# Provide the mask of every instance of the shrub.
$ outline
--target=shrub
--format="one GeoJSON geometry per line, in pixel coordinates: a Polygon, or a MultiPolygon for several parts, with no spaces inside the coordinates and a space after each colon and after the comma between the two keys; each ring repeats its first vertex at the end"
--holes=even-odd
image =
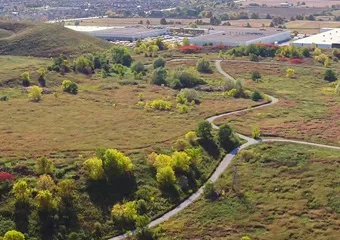
{"type": "Polygon", "coordinates": [[[203,58],[199,60],[198,61],[196,65],[196,69],[198,72],[205,73],[211,73],[212,71],[210,64],[211,63],[207,60],[203,58]]]}
{"type": "Polygon", "coordinates": [[[261,96],[261,95],[258,91],[254,91],[251,96],[251,99],[254,101],[258,101],[264,98],[261,96]]]}
{"type": "Polygon", "coordinates": [[[79,56],[74,62],[74,70],[78,72],[80,72],[86,74],[91,74],[93,71],[93,63],[85,56],[79,56]]]}
{"type": "Polygon", "coordinates": [[[172,72],[168,79],[167,80],[168,85],[173,88],[175,89],[188,88],[192,88],[200,84],[204,84],[205,83],[200,77],[196,69],[192,68],[179,68],[172,72]]]}
{"type": "Polygon", "coordinates": [[[159,68],[158,68],[153,71],[151,83],[158,85],[166,84],[167,72],[165,68],[161,67],[159,68]]]}
{"type": "Polygon", "coordinates": [[[23,234],[20,232],[15,230],[11,230],[7,232],[6,233],[4,236],[3,240],[25,240],[24,234],[23,234]]]}
{"type": "Polygon", "coordinates": [[[138,216],[136,202],[134,201],[130,201],[122,204],[117,203],[112,207],[111,214],[113,220],[116,225],[120,227],[124,227],[126,225],[130,226],[133,225],[138,216]]]}
{"type": "Polygon", "coordinates": [[[291,78],[293,78],[295,75],[295,70],[291,68],[290,68],[286,70],[286,77],[291,78]]]}
{"type": "Polygon", "coordinates": [[[154,100],[146,103],[144,107],[146,109],[166,111],[170,111],[172,107],[172,103],[169,101],[168,101],[161,99],[157,99],[159,100],[154,100]]]}
{"type": "Polygon", "coordinates": [[[182,46],[189,46],[190,44],[190,40],[189,39],[185,37],[182,41],[182,46]]]}
{"type": "Polygon", "coordinates": [[[189,107],[187,105],[178,103],[176,106],[177,112],[181,114],[188,113],[189,111],[189,107]]]}
{"type": "Polygon", "coordinates": [[[153,63],[153,68],[156,69],[161,67],[164,68],[166,64],[166,62],[164,58],[163,57],[159,57],[155,59],[153,63]]]}
{"type": "Polygon", "coordinates": [[[337,80],[337,78],[336,74],[333,70],[329,69],[327,69],[324,73],[324,80],[331,82],[333,82],[337,80]]]}
{"type": "Polygon", "coordinates": [[[179,49],[180,52],[185,54],[200,53],[201,51],[201,47],[192,45],[188,45],[190,46],[180,46],[179,49]]]}
{"type": "Polygon", "coordinates": [[[15,177],[13,177],[15,176],[7,172],[0,172],[0,182],[5,181],[10,181],[14,180],[15,177]]]}
{"type": "Polygon", "coordinates": [[[185,134],[185,139],[188,141],[190,142],[188,143],[195,144],[197,140],[197,137],[196,132],[192,131],[189,131],[189,132],[185,134]]]}
{"type": "Polygon", "coordinates": [[[45,68],[41,68],[38,70],[39,78],[38,76],[38,81],[41,87],[45,87],[46,85],[46,79],[45,81],[46,72],[45,68]]]}
{"type": "Polygon", "coordinates": [[[190,149],[186,149],[185,151],[188,155],[190,158],[191,163],[195,166],[197,166],[202,160],[202,152],[200,148],[192,148],[190,149]]]}
{"type": "Polygon", "coordinates": [[[185,88],[187,89],[182,89],[178,95],[179,96],[181,96],[189,102],[195,101],[193,102],[197,103],[200,103],[200,97],[198,92],[194,89],[189,89],[185,88]]]}
{"type": "Polygon", "coordinates": [[[176,177],[174,171],[171,166],[166,166],[157,169],[156,179],[158,183],[161,187],[165,187],[165,188],[173,186],[176,182],[176,177]]]}
{"type": "Polygon", "coordinates": [[[207,140],[209,140],[213,139],[212,130],[212,126],[210,122],[206,121],[201,121],[203,122],[200,122],[196,131],[197,136],[202,139],[207,140]]]}
{"type": "Polygon", "coordinates": [[[183,151],[190,146],[189,142],[185,139],[181,138],[179,140],[178,138],[174,144],[173,143],[173,148],[178,151],[183,151]]]}
{"type": "Polygon", "coordinates": [[[179,152],[177,151],[173,153],[171,157],[172,157],[172,167],[177,171],[182,171],[186,172],[189,170],[190,164],[190,158],[186,152],[179,152]]]}
{"type": "Polygon", "coordinates": [[[256,54],[251,53],[249,56],[249,60],[255,62],[259,62],[260,59],[259,58],[256,54]]]}
{"type": "Polygon", "coordinates": [[[130,66],[132,62],[132,58],[130,54],[129,53],[128,49],[125,47],[119,46],[115,46],[110,50],[111,52],[112,62],[115,64],[121,64],[125,66],[130,67],[130,66]]]}
{"type": "Polygon", "coordinates": [[[0,101],[8,101],[9,97],[8,99],[8,96],[4,95],[5,96],[0,96],[0,101]]]}
{"type": "Polygon", "coordinates": [[[30,84],[30,76],[29,72],[24,72],[24,74],[23,72],[21,76],[22,78],[22,82],[23,86],[28,87],[30,84]]]}
{"type": "Polygon", "coordinates": [[[52,192],[56,187],[56,186],[53,180],[50,175],[40,175],[38,180],[37,183],[37,187],[35,187],[39,190],[48,190],[52,192]]]}
{"type": "Polygon", "coordinates": [[[153,165],[156,168],[161,168],[167,166],[172,166],[172,158],[170,156],[163,154],[158,154],[156,158],[153,165]]]}
{"type": "Polygon", "coordinates": [[[77,84],[69,80],[64,80],[62,83],[62,89],[65,93],[66,92],[73,94],[77,94],[78,92],[78,88],[77,84]]]}
{"type": "Polygon", "coordinates": [[[261,138],[260,137],[260,130],[258,126],[253,126],[252,131],[252,138],[257,139],[261,138]]]}
{"type": "Polygon", "coordinates": [[[262,77],[260,73],[261,72],[255,71],[251,73],[251,79],[254,81],[258,81],[260,78],[261,80],[261,76],[262,77]]]}
{"type": "Polygon", "coordinates": [[[52,174],[54,169],[54,165],[52,161],[53,160],[48,159],[44,157],[43,157],[37,160],[37,173],[40,174],[52,174]]]}
{"type": "Polygon", "coordinates": [[[212,200],[216,199],[218,195],[217,194],[215,187],[215,185],[211,182],[210,181],[206,183],[204,187],[204,195],[206,199],[212,199],[212,200]]]}
{"type": "Polygon", "coordinates": [[[144,65],[143,63],[138,61],[139,62],[134,62],[131,66],[132,73],[133,72],[140,73],[144,73],[145,69],[144,65]]]}
{"type": "Polygon", "coordinates": [[[37,86],[34,86],[29,89],[29,93],[28,96],[31,101],[35,102],[39,102],[41,100],[42,96],[42,92],[43,92],[42,88],[41,88],[37,86]]]}
{"type": "Polygon", "coordinates": [[[293,64],[302,64],[304,62],[303,59],[298,58],[294,58],[290,60],[290,63],[293,64]]]}

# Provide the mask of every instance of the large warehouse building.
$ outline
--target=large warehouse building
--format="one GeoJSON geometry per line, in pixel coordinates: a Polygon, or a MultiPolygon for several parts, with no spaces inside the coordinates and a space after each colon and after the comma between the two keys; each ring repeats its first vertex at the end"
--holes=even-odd
{"type": "Polygon", "coordinates": [[[191,38],[190,41],[193,44],[199,45],[210,44],[216,45],[217,44],[222,44],[230,46],[234,46],[243,45],[245,46],[256,43],[263,43],[268,44],[281,43],[290,40],[290,31],[287,31],[279,29],[266,29],[244,28],[219,28],[215,30],[210,30],[208,34],[196,37],[191,38]]]}
{"type": "Polygon", "coordinates": [[[169,31],[163,28],[146,28],[140,27],[142,28],[132,27],[101,27],[81,26],[66,26],[66,27],[76,31],[84,32],[95,37],[101,38],[110,41],[135,41],[139,39],[142,39],[150,37],[155,37],[167,34],[169,31]]]}
{"type": "Polygon", "coordinates": [[[331,29],[327,28],[323,28],[325,29],[321,29],[321,33],[312,36],[297,40],[293,42],[293,45],[299,47],[310,47],[314,45],[319,48],[323,48],[327,49],[334,48],[340,48],[340,28],[331,29]]]}

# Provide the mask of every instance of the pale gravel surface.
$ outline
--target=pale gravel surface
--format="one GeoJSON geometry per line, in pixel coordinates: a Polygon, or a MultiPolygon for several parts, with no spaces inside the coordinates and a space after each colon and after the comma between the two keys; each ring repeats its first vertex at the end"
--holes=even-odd
{"type": "MultiPolygon", "coordinates": [[[[333,149],[340,150],[340,147],[328,145],[307,142],[294,140],[285,139],[277,138],[270,138],[266,139],[258,140],[245,136],[241,134],[236,134],[241,138],[247,142],[235,149],[225,156],[208,180],[212,182],[216,182],[217,180],[226,169],[232,160],[240,150],[244,149],[252,145],[257,144],[263,142],[280,142],[300,144],[318,147],[328,148],[333,149]]],[[[204,186],[203,186],[197,190],[197,191],[184,201],[173,209],[165,214],[149,223],[148,227],[154,227],[167,220],[181,211],[195,201],[203,194],[203,190],[204,186]]],[[[205,119],[211,123],[214,129],[219,129],[213,122],[218,118],[224,117],[230,115],[245,112],[251,110],[260,108],[272,105],[278,102],[277,98],[271,96],[267,96],[270,98],[271,102],[258,106],[254,107],[250,109],[245,109],[223,114],[217,115],[205,119]]],[[[231,80],[235,80],[234,78],[225,72],[221,67],[221,60],[216,60],[215,63],[217,70],[225,77],[231,80]]],[[[128,236],[125,234],[108,239],[111,240],[120,240],[125,238],[128,236]]]]}

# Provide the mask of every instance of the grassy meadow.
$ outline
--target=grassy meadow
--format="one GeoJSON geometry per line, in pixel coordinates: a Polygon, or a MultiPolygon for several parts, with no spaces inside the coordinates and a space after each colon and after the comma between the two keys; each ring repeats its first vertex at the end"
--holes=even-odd
{"type": "Polygon", "coordinates": [[[339,151],[291,144],[278,144],[262,144],[249,148],[256,157],[247,162],[243,157],[242,152],[233,160],[232,165],[237,167],[237,175],[236,194],[231,188],[233,181],[233,167],[229,167],[217,183],[217,188],[223,191],[222,196],[216,201],[201,199],[170,220],[161,225],[162,239],[224,239],[237,240],[244,236],[248,236],[252,239],[276,239],[280,240],[297,239],[325,239],[334,240],[339,238],[339,216],[340,212],[339,203],[340,188],[338,178],[339,174],[339,151]]]}

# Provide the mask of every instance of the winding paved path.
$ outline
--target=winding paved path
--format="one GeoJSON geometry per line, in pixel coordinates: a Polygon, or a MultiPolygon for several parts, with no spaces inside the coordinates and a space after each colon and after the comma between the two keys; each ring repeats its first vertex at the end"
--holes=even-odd
{"type": "MultiPolygon", "coordinates": [[[[321,147],[333,149],[340,150],[340,147],[328,145],[307,142],[301,141],[278,138],[270,138],[259,140],[254,139],[241,134],[236,133],[239,137],[247,141],[247,142],[235,149],[225,156],[208,180],[212,182],[216,182],[217,180],[226,169],[232,160],[236,155],[240,151],[252,145],[257,144],[264,142],[280,142],[300,144],[318,147],[321,147]]],[[[166,221],[188,206],[200,197],[203,193],[204,185],[197,190],[197,191],[184,201],[173,209],[165,214],[149,223],[148,227],[154,227],[165,221],[166,221]]],[[[213,123],[215,119],[235,114],[245,112],[251,110],[260,108],[272,105],[278,102],[277,98],[271,96],[267,96],[270,98],[271,102],[251,108],[252,109],[245,109],[223,114],[218,115],[207,118],[206,120],[210,122],[215,130],[219,128],[213,123]]],[[[235,79],[224,71],[221,66],[221,60],[216,60],[215,63],[217,70],[225,77],[231,80],[235,81],[235,79]]],[[[123,235],[117,236],[108,240],[120,240],[125,238],[128,236],[124,233],[123,235]]]]}

